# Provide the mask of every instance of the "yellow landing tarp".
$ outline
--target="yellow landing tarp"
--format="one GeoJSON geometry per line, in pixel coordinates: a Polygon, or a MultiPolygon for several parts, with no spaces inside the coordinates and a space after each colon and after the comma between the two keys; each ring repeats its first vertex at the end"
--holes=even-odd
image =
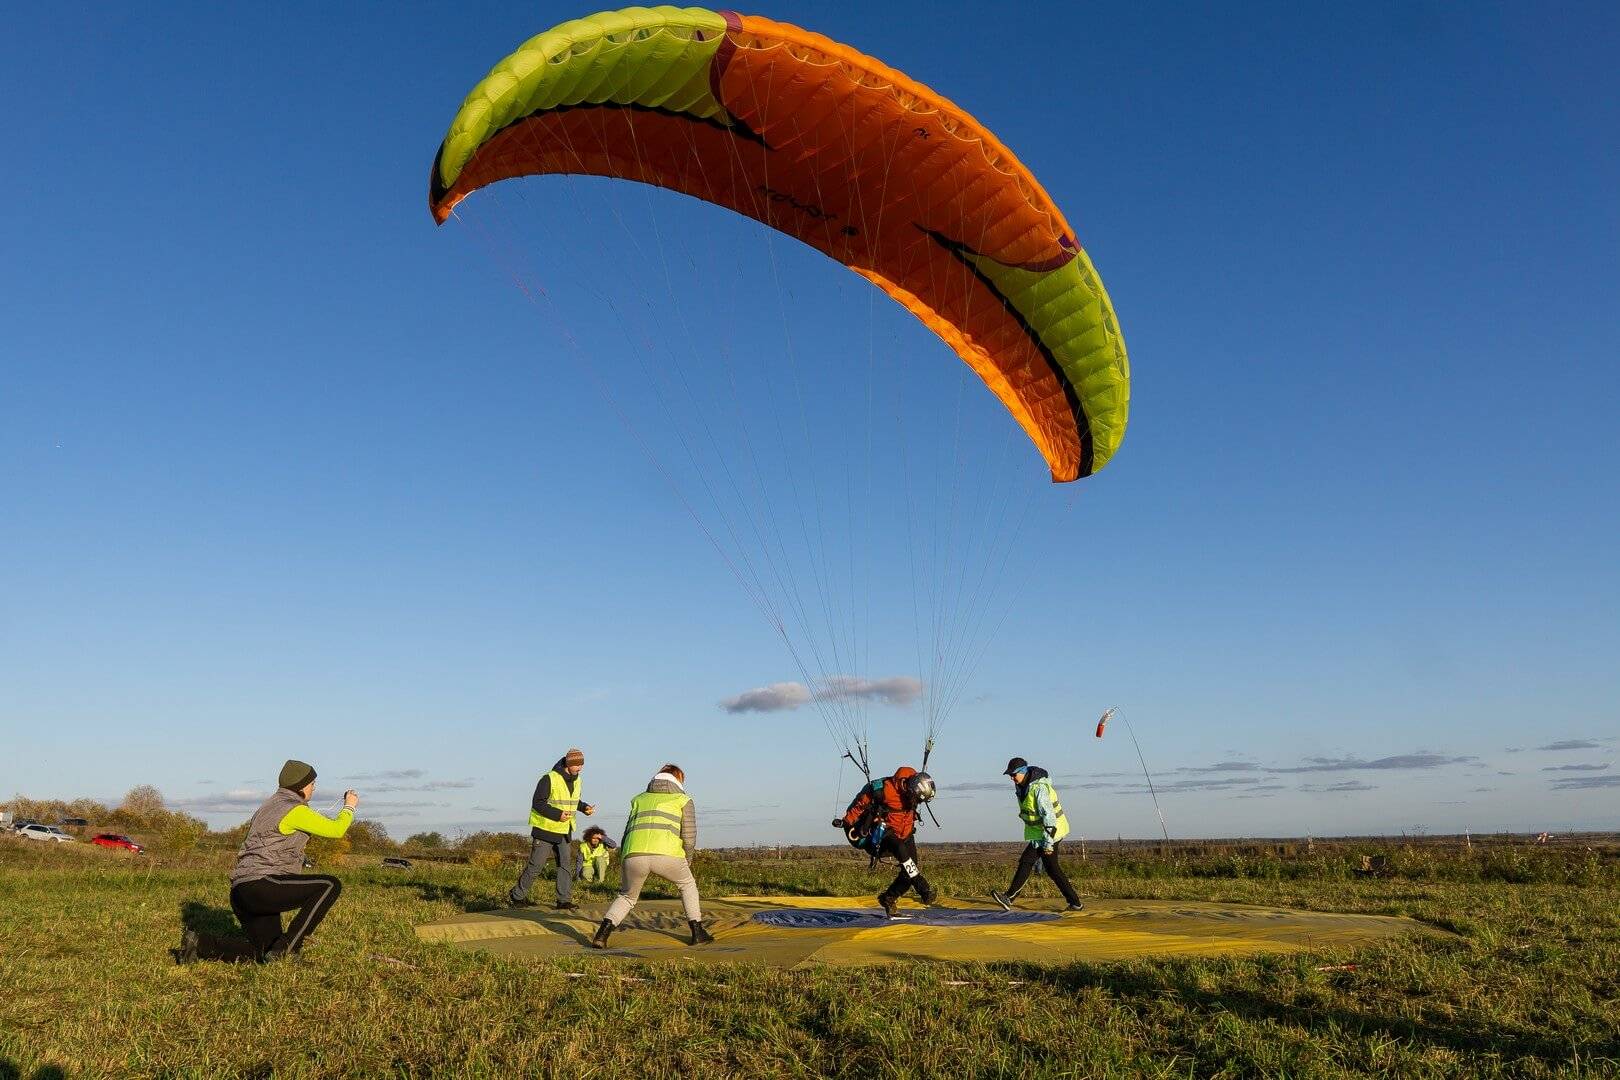
{"type": "MultiPolygon", "coordinates": [[[[877,923],[878,909],[870,898],[798,897],[728,897],[704,902],[705,921],[717,938],[714,944],[691,948],[678,901],[644,900],[615,934],[606,953],[586,947],[605,908],[592,906],[569,914],[540,908],[471,913],[416,928],[422,940],[509,956],[554,957],[582,954],[697,963],[750,963],[787,968],[822,965],[867,965],[918,959],[962,961],[1104,961],[1149,956],[1237,955],[1359,945],[1430,929],[1414,920],[1385,916],[1328,913],[1211,902],[1105,899],[1088,901],[1084,912],[1057,915],[1058,902],[1020,902],[1021,911],[1052,913],[1045,921],[993,925],[925,925],[926,910],[914,904],[903,905],[916,920],[877,923]],[[800,918],[807,922],[852,923],[805,928],[769,925],[764,919],[800,918]]],[[[959,911],[965,920],[1001,910],[990,903],[946,900],[942,920],[959,911]]]]}

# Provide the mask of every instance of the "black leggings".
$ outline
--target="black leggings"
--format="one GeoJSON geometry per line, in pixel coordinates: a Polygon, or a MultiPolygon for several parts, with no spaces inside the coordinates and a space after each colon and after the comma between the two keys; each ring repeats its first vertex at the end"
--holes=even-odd
{"type": "Polygon", "coordinates": [[[306,937],[313,932],[336,902],[341,892],[341,883],[334,877],[326,875],[274,875],[239,883],[232,888],[230,895],[231,906],[251,943],[257,959],[298,951],[306,937]],[[296,909],[297,913],[284,933],[281,922],[281,913],[296,909]]]}
{"type": "Polygon", "coordinates": [[[1026,844],[1007,895],[1016,896],[1026,882],[1037,861],[1041,863],[1047,874],[1070,904],[1080,903],[1078,895],[1064,873],[1058,855],[1059,841],[1050,853],[1042,853],[1038,844],[1026,844]]]}
{"type": "Polygon", "coordinates": [[[917,863],[917,853],[914,838],[909,836],[903,840],[898,840],[891,834],[884,837],[881,846],[882,854],[892,857],[900,864],[900,870],[893,882],[885,889],[882,895],[896,901],[911,888],[915,888],[919,898],[926,903],[934,897],[934,891],[921,873],[917,863]]]}

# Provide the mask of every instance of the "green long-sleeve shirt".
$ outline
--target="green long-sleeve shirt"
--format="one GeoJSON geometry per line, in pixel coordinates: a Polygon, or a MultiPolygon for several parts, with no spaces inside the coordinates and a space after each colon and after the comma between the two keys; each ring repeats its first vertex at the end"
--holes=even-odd
{"type": "Polygon", "coordinates": [[[267,799],[250,820],[248,832],[238,853],[231,877],[232,885],[270,876],[296,874],[302,869],[304,849],[310,836],[338,839],[347,832],[353,820],[353,812],[345,807],[335,818],[328,818],[310,809],[298,792],[283,787],[267,799]]]}
{"type": "Polygon", "coordinates": [[[283,835],[291,835],[296,831],[323,838],[341,838],[347,831],[355,816],[349,807],[343,807],[335,818],[329,818],[315,811],[305,803],[299,803],[291,808],[278,824],[278,831],[283,835]]]}

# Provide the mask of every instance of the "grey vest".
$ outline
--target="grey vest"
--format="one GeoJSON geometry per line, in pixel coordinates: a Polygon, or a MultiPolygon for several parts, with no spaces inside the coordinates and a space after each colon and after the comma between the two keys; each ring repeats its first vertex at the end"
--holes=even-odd
{"type": "Polygon", "coordinates": [[[230,878],[232,886],[274,875],[299,873],[303,867],[304,848],[309,838],[308,834],[296,831],[287,836],[279,832],[278,825],[293,808],[305,802],[298,793],[286,788],[279,788],[255,813],[250,821],[248,832],[239,850],[230,878]]]}

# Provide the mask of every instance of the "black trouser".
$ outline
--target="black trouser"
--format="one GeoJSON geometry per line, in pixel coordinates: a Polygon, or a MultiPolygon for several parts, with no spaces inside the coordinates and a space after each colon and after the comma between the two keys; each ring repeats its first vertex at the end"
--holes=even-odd
{"type": "Polygon", "coordinates": [[[298,951],[306,937],[313,932],[335,903],[341,892],[341,883],[334,877],[326,875],[273,875],[240,883],[233,887],[230,894],[231,905],[258,958],[298,951]],[[296,909],[297,913],[284,933],[281,922],[281,913],[296,909]]]}
{"type": "Polygon", "coordinates": [[[934,890],[922,875],[917,864],[917,853],[914,838],[909,836],[903,840],[898,840],[891,834],[885,836],[881,844],[881,854],[895,858],[901,867],[895,879],[881,895],[891,900],[897,900],[911,888],[915,888],[919,898],[926,903],[934,898],[934,890]]]}
{"type": "Polygon", "coordinates": [[[1027,844],[1021,855],[1013,880],[1008,892],[1009,897],[1014,896],[1022,889],[1037,862],[1041,863],[1047,874],[1070,904],[1077,904],[1081,901],[1062,869],[1057,850],[1061,842],[1054,844],[1050,852],[1042,852],[1038,844],[1027,844]]]}

